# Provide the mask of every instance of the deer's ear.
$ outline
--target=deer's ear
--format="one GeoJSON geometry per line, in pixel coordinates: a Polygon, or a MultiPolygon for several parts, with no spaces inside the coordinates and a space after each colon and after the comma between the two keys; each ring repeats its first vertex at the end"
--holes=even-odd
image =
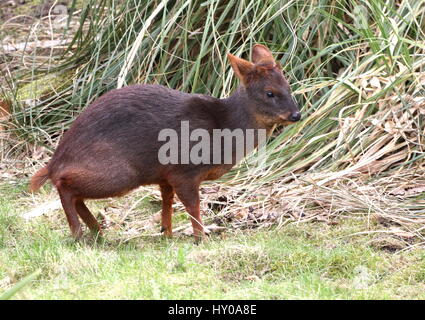
{"type": "Polygon", "coordinates": [[[246,84],[247,80],[247,75],[253,70],[254,66],[254,64],[246,60],[237,57],[231,54],[228,54],[228,58],[233,69],[236,75],[244,85],[246,84]]]}
{"type": "Polygon", "coordinates": [[[258,62],[265,63],[270,62],[275,63],[275,61],[270,50],[266,47],[263,45],[259,44],[255,44],[252,49],[252,59],[253,63],[260,63],[258,62]]]}

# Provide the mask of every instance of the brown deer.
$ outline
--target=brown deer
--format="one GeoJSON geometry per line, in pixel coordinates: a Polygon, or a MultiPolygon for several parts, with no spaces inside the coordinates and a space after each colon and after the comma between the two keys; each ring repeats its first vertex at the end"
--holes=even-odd
{"type": "Polygon", "coordinates": [[[121,196],[142,185],[156,184],[160,186],[162,198],[162,230],[166,236],[172,236],[172,206],[175,193],[185,207],[191,218],[195,239],[200,240],[204,233],[200,212],[199,187],[202,181],[216,179],[228,172],[237,161],[234,156],[231,164],[161,164],[158,158],[158,153],[161,146],[158,136],[161,129],[170,128],[179,132],[182,121],[189,121],[190,129],[202,128],[210,132],[214,129],[269,129],[277,124],[289,124],[300,120],[301,114],[291,95],[289,84],[283,75],[280,65],[275,62],[269,49],[257,43],[252,49],[252,62],[227,54],[234,72],[241,82],[240,87],[227,99],[219,99],[204,95],[184,93],[158,85],[134,85],[110,91],[99,98],[82,112],[65,134],[48,164],[33,176],[30,185],[32,191],[38,190],[49,178],[58,191],[73,237],[79,238],[83,235],[79,216],[92,232],[101,232],[100,225],[85,205],[83,200],[121,196]]]}

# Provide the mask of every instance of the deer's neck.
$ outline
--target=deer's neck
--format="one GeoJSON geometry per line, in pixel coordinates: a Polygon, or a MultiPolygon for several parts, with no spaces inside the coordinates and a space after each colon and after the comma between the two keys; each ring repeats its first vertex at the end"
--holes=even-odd
{"type": "Polygon", "coordinates": [[[253,103],[249,98],[243,87],[239,87],[232,95],[225,99],[220,100],[224,105],[228,115],[226,118],[226,124],[229,128],[254,129],[266,129],[268,132],[270,128],[256,112],[255,107],[253,103]]]}
{"type": "Polygon", "coordinates": [[[223,119],[225,123],[222,123],[226,126],[233,129],[238,128],[244,129],[253,128],[257,128],[254,114],[248,99],[247,98],[243,88],[238,88],[232,95],[227,98],[220,100],[223,104],[227,114],[226,119],[223,119]]]}
{"type": "MultiPolygon", "coordinates": [[[[238,88],[231,96],[225,99],[221,99],[222,107],[225,111],[225,118],[220,120],[222,127],[232,129],[230,130],[238,129],[242,129],[246,139],[250,139],[251,136],[254,140],[252,145],[245,139],[246,147],[244,153],[244,157],[251,152],[257,147],[260,141],[264,142],[266,137],[270,132],[270,130],[261,119],[256,112],[254,103],[249,99],[243,88],[238,88]],[[247,129],[254,129],[249,135],[247,129]]],[[[241,158],[234,158],[234,163],[238,162],[241,158]]]]}

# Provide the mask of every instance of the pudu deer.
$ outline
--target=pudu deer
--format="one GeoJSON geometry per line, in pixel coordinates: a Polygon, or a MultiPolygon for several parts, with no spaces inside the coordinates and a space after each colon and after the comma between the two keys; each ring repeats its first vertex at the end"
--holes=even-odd
{"type": "Polygon", "coordinates": [[[183,121],[189,122],[190,130],[201,128],[210,133],[215,129],[257,129],[270,130],[274,125],[295,123],[301,119],[299,109],[291,94],[290,87],[282,72],[280,65],[274,59],[270,50],[263,45],[257,44],[252,47],[252,62],[228,54],[228,58],[235,74],[240,80],[240,87],[228,98],[220,99],[204,95],[183,93],[160,85],[133,85],[109,91],[86,108],[76,119],[61,140],[50,161],[31,178],[30,189],[36,192],[49,178],[57,190],[73,237],[80,238],[83,233],[80,217],[92,232],[101,232],[101,226],[83,202],[87,199],[97,199],[109,197],[121,196],[142,185],[159,184],[162,197],[162,230],[167,237],[172,235],[172,210],[173,199],[176,194],[190,216],[196,242],[203,238],[204,230],[200,213],[199,187],[203,181],[217,179],[232,168],[239,159],[233,157],[231,163],[203,163],[199,164],[187,163],[161,163],[158,156],[161,146],[158,137],[161,130],[167,128],[178,132],[183,121]]]}

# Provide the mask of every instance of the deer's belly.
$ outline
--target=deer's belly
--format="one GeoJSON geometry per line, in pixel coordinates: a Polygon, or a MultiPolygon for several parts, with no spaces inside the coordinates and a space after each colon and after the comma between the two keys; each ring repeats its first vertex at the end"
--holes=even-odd
{"type": "Polygon", "coordinates": [[[233,166],[234,165],[227,165],[225,166],[219,166],[208,169],[204,175],[204,179],[202,180],[215,180],[219,178],[230,170],[233,166]]]}

